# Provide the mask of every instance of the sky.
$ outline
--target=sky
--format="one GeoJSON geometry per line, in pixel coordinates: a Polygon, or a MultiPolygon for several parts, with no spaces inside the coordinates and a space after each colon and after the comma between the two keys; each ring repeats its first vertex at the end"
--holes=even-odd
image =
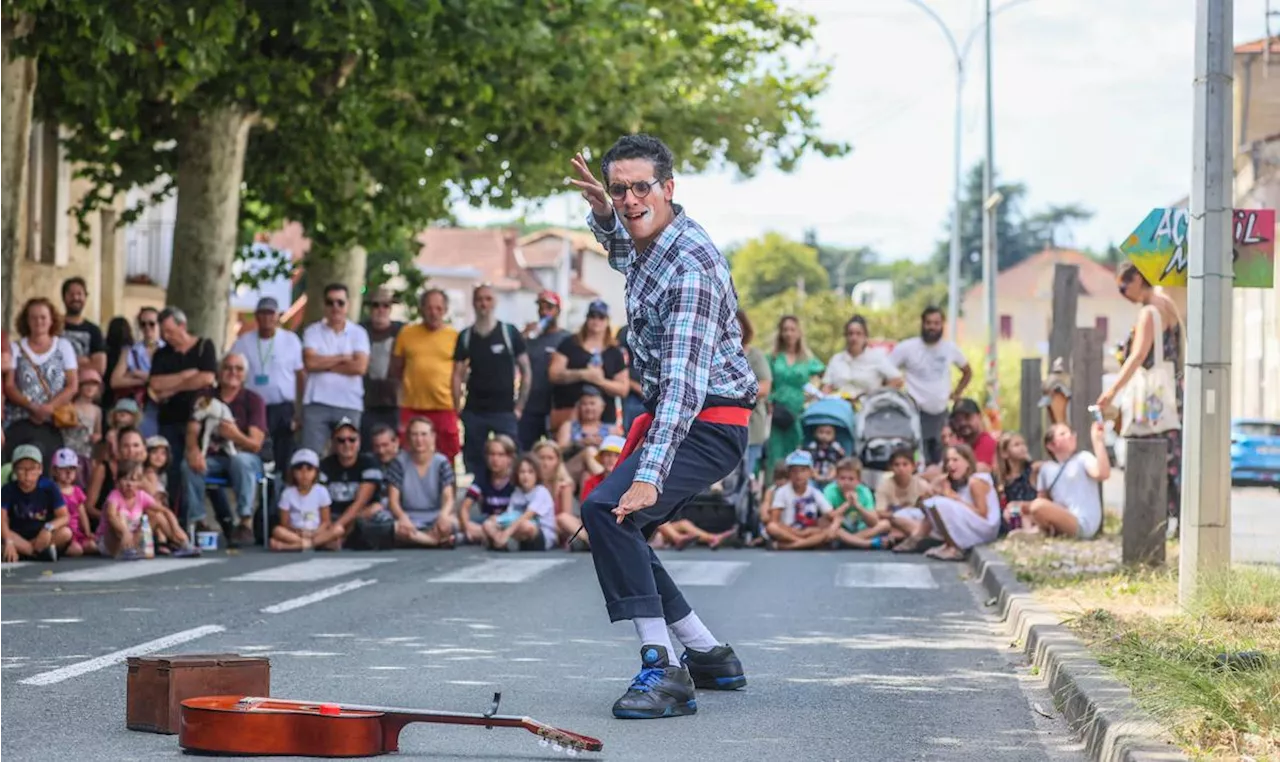
{"type": "MultiPolygon", "coordinates": [[[[1193,0],[1016,0],[993,21],[994,163],[1001,181],[1025,183],[1030,212],[1051,204],[1080,203],[1095,215],[1072,231],[1074,246],[1101,249],[1126,237],[1152,208],[1172,204],[1188,194],[1191,177],[1195,12],[1193,0]]],[[[946,233],[954,177],[955,59],[938,24],[907,0],[782,0],[817,18],[813,44],[798,54],[834,64],[827,91],[816,104],[823,136],[852,143],[854,151],[840,160],[809,156],[789,175],[767,167],[746,181],[731,171],[677,177],[675,197],[724,249],[773,231],[798,239],[811,227],[824,245],[874,247],[885,260],[927,258],[946,233]]],[[[967,169],[983,157],[985,108],[983,39],[980,31],[966,58],[966,80],[962,98],[963,164],[967,169]]],[[[982,22],[983,0],[926,0],[960,43],[982,22]]],[[[529,221],[580,225],[587,209],[580,195],[560,195],[527,212],[529,221]]],[[[1265,37],[1265,0],[1234,0],[1235,44],[1265,37]]],[[[460,225],[481,225],[513,220],[518,212],[456,207],[460,225]]],[[[993,0],[996,10],[1010,0],[993,0]]]]}

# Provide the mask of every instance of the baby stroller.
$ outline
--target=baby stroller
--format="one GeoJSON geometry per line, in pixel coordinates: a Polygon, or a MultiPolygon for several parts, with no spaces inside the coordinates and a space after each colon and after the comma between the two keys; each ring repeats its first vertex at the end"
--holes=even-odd
{"type": "Polygon", "coordinates": [[[856,436],[857,426],[852,405],[849,401],[841,397],[826,397],[815,401],[806,408],[800,417],[803,434],[802,446],[815,440],[815,431],[818,426],[827,425],[834,426],[836,433],[836,441],[848,456],[855,454],[856,436]]]}
{"type": "Polygon", "coordinates": [[[889,471],[892,453],[899,449],[909,449],[914,453],[921,447],[923,440],[918,407],[912,398],[903,392],[887,387],[862,395],[859,399],[860,404],[857,416],[857,429],[861,435],[856,454],[866,468],[881,471],[889,471]]]}

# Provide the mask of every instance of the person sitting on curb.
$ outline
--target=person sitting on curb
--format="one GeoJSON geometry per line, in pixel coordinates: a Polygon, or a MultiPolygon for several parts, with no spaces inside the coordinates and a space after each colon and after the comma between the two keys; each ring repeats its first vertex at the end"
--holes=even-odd
{"type": "Polygon", "coordinates": [[[332,521],[330,511],[332,502],[328,490],[318,482],[320,459],[314,451],[303,448],[292,453],[288,478],[289,486],[282,492],[279,503],[280,523],[272,531],[269,546],[272,551],[307,551],[312,549],[341,550],[344,527],[332,521]]]}
{"type": "Polygon", "coordinates": [[[774,490],[766,531],[777,550],[797,550],[829,546],[836,536],[841,518],[820,491],[812,484],[813,464],[812,456],[807,451],[797,450],[788,455],[785,461],[788,472],[788,482],[774,490]]]}
{"type": "Polygon", "coordinates": [[[344,532],[344,544],[347,548],[378,550],[394,547],[393,529],[388,522],[379,522],[377,516],[384,508],[377,498],[387,474],[374,456],[361,451],[360,433],[357,423],[349,418],[342,418],[334,426],[331,438],[331,453],[319,461],[319,483],[325,487],[332,501],[331,511],[337,516],[335,522],[344,532]]]}
{"type": "Polygon", "coordinates": [[[1095,422],[1091,429],[1093,452],[1077,451],[1077,435],[1065,424],[1053,424],[1044,436],[1045,448],[1052,458],[1041,465],[1037,480],[1038,497],[1028,506],[1028,531],[1042,530],[1045,534],[1090,539],[1097,535],[1102,525],[1102,508],[1100,486],[1110,475],[1110,464],[1106,449],[1103,424],[1095,422]]]}
{"type": "Polygon", "coordinates": [[[0,487],[0,513],[4,562],[15,562],[22,559],[57,561],[59,553],[67,548],[73,538],[69,523],[69,513],[61,491],[52,480],[43,476],[44,460],[41,450],[33,445],[20,445],[13,450],[12,474],[14,479],[0,487]]]}
{"type": "Polygon", "coordinates": [[[449,459],[437,451],[434,427],[427,417],[415,417],[410,420],[406,430],[408,447],[397,456],[396,480],[389,484],[389,508],[395,519],[394,531],[397,545],[410,547],[453,548],[456,542],[455,531],[459,528],[455,516],[455,474],[449,459]]]}
{"type": "Polygon", "coordinates": [[[835,481],[828,484],[823,493],[827,501],[843,516],[836,538],[842,545],[857,549],[876,549],[892,547],[890,522],[875,512],[875,499],[871,489],[862,482],[863,465],[858,458],[844,458],[836,464],[835,481]]]}

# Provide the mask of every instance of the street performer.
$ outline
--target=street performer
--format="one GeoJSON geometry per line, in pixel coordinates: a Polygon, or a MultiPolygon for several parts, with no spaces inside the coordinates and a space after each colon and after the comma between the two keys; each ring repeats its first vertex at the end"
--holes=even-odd
{"type": "Polygon", "coordinates": [[[720,644],[697,616],[646,541],[689,500],[732,472],[743,460],[748,435],[747,426],[759,387],[743,351],[736,296],[727,262],[702,228],[674,203],[673,154],[661,140],[645,135],[628,135],[619,140],[602,158],[601,170],[608,186],[597,181],[581,153],[572,160],[578,179],[570,179],[591,205],[588,224],[608,253],[610,265],[625,275],[628,342],[641,383],[647,412],[633,423],[618,465],[581,506],[582,520],[591,539],[593,560],[611,621],[632,619],[641,643],[641,670],[612,708],[619,719],[647,719],[696,714],[695,688],[732,691],[747,684],[741,663],[730,646],[720,644]],[[669,659],[673,648],[668,626],[686,649],[676,664],[669,659]]]}

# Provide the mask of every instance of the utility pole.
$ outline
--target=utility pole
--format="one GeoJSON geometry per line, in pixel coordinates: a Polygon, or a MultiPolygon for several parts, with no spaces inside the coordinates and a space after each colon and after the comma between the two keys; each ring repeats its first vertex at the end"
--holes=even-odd
{"type": "Polygon", "coordinates": [[[1231,138],[1232,108],[1233,0],[1196,0],[1193,173],[1190,202],[1188,280],[1187,358],[1184,413],[1182,501],[1179,591],[1183,607],[1192,602],[1201,575],[1226,568],[1230,562],[1230,363],[1233,272],[1232,255],[1233,180],[1231,138]]]}
{"type": "Polygon", "coordinates": [[[1002,199],[996,198],[993,187],[994,156],[992,63],[991,0],[985,0],[985,70],[986,98],[985,141],[986,145],[983,184],[984,211],[983,222],[983,272],[984,294],[986,298],[987,352],[986,386],[988,411],[998,411],[998,377],[997,344],[998,333],[995,286],[998,259],[996,217],[998,205],[1002,199]]]}

